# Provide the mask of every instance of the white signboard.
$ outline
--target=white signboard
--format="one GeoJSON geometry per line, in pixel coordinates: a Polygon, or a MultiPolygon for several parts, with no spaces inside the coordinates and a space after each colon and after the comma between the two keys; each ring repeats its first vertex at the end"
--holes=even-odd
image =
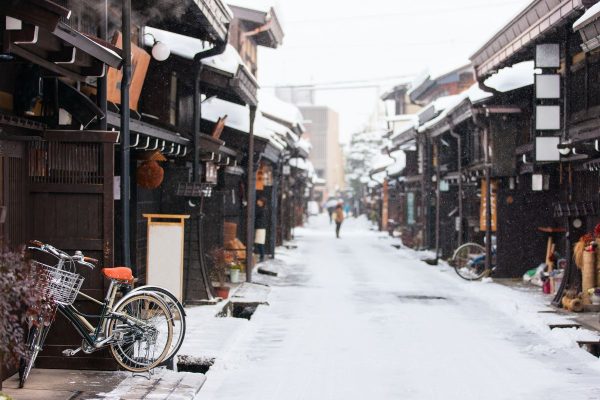
{"type": "Polygon", "coordinates": [[[558,146],[560,142],[560,137],[537,137],[535,143],[536,157],[536,161],[560,161],[560,154],[558,150],[558,146]]]}
{"type": "Polygon", "coordinates": [[[536,105],[536,130],[559,130],[561,126],[560,121],[560,106],[556,105],[536,105]]]}
{"type": "Polygon", "coordinates": [[[556,74],[546,74],[544,75],[535,75],[535,79],[536,99],[560,99],[560,75],[556,74]]]}
{"type": "Polygon", "coordinates": [[[183,266],[185,226],[184,225],[185,219],[190,217],[187,215],[169,215],[143,214],[148,220],[146,281],[148,285],[160,286],[170,291],[181,301],[183,301],[183,266]]]}

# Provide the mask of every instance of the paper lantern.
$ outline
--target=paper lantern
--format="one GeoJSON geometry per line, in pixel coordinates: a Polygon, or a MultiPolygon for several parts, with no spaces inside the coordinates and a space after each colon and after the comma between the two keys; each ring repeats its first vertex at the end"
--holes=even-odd
{"type": "Polygon", "coordinates": [[[158,188],[161,184],[163,180],[164,176],[164,172],[163,168],[159,165],[157,161],[151,160],[142,162],[138,167],[136,172],[137,180],[138,185],[146,189],[154,189],[158,188]]]}

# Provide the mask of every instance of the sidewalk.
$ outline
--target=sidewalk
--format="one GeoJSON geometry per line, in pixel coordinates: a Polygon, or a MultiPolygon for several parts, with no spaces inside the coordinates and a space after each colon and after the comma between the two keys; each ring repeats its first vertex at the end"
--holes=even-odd
{"type": "MultiPolygon", "coordinates": [[[[24,389],[18,389],[18,376],[15,375],[3,382],[3,392],[16,400],[165,400],[193,400],[207,380],[204,373],[179,372],[161,368],[156,369],[151,377],[136,375],[123,371],[87,371],[48,369],[38,369],[34,367],[24,389]]],[[[263,284],[251,284],[243,283],[236,286],[228,300],[211,305],[197,306],[186,308],[187,318],[187,330],[183,345],[178,356],[184,358],[188,364],[195,362],[205,364],[223,356],[237,339],[242,335],[248,319],[231,318],[231,312],[239,305],[256,307],[267,303],[267,299],[270,289],[263,284]]]]}
{"type": "Polygon", "coordinates": [[[15,400],[90,400],[94,399],[115,400],[123,399],[132,400],[144,399],[151,400],[178,400],[193,399],[200,390],[206,379],[203,374],[179,373],[161,368],[156,370],[150,379],[145,376],[134,376],[127,372],[87,371],[42,369],[33,369],[24,389],[18,389],[18,379],[16,375],[3,382],[3,392],[11,396],[15,400]]]}

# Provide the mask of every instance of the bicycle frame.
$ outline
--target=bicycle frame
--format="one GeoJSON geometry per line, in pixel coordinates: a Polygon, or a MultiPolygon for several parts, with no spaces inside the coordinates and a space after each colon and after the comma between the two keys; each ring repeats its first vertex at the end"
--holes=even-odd
{"type": "MultiPolygon", "coordinates": [[[[94,351],[98,350],[110,344],[115,340],[111,337],[106,337],[102,338],[102,334],[106,333],[107,323],[112,319],[122,319],[130,320],[143,327],[148,325],[144,322],[130,316],[126,316],[120,313],[113,312],[114,301],[119,287],[125,285],[111,281],[105,300],[101,302],[81,292],[78,295],[101,306],[101,314],[92,316],[100,319],[97,325],[94,327],[85,316],[72,305],[67,306],[59,304],[57,306],[58,311],[69,320],[79,334],[94,351]]],[[[121,301],[127,299],[130,295],[126,295],[121,301]]]]}

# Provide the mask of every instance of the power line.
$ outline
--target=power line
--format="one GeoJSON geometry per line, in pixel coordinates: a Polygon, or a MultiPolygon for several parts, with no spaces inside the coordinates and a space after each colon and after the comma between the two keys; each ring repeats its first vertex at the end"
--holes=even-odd
{"type": "Polygon", "coordinates": [[[514,4],[523,4],[522,0],[518,0],[514,1],[509,1],[493,3],[480,3],[458,7],[444,8],[439,8],[432,10],[425,11],[421,10],[409,11],[394,13],[383,13],[360,15],[345,16],[328,18],[303,19],[291,20],[286,20],[284,24],[316,23],[327,23],[339,21],[345,21],[360,20],[378,18],[385,18],[405,16],[413,16],[417,15],[421,16],[426,15],[440,15],[449,13],[460,12],[468,10],[488,8],[493,7],[497,7],[514,4]]]}
{"type": "Polygon", "coordinates": [[[368,87],[378,87],[382,86],[373,84],[369,85],[360,85],[370,83],[391,81],[395,81],[398,83],[406,82],[407,83],[414,78],[418,74],[406,74],[404,75],[400,75],[384,77],[361,79],[317,82],[313,83],[294,84],[274,85],[261,85],[261,87],[268,88],[281,88],[300,89],[304,88],[309,89],[321,88],[325,89],[330,88],[352,88],[361,86],[368,87]]]}

